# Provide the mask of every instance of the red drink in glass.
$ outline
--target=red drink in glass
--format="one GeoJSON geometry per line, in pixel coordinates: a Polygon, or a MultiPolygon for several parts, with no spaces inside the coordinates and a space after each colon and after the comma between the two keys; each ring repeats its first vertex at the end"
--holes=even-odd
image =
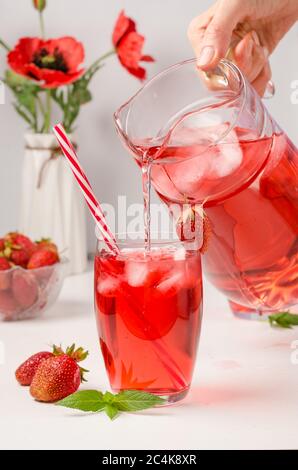
{"type": "Polygon", "coordinates": [[[111,386],[114,391],[131,389],[148,391],[167,398],[169,402],[174,402],[184,397],[191,383],[200,331],[202,314],[202,287],[200,253],[195,249],[186,249],[177,241],[157,246],[153,239],[150,252],[146,252],[132,241],[127,242],[126,249],[121,249],[121,254],[115,256],[99,245],[95,261],[95,308],[101,348],[111,386]]]}

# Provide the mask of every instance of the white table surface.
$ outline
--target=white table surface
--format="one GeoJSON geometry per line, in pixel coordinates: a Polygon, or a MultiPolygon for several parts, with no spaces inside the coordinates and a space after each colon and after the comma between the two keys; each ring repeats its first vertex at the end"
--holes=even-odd
{"type": "Polygon", "coordinates": [[[89,349],[90,355],[83,366],[91,370],[88,383],[82,387],[107,390],[108,383],[99,350],[93,310],[93,286],[92,271],[66,279],[59,301],[40,320],[11,323],[0,323],[0,338],[5,354],[4,360],[0,367],[0,449],[221,449],[275,449],[298,448],[298,365],[291,363],[291,343],[298,339],[298,328],[290,330],[273,329],[265,322],[251,321],[236,319],[230,314],[225,299],[209,285],[205,283],[204,319],[200,345],[191,393],[180,405],[152,410],[137,414],[124,414],[112,422],[103,414],[88,414],[34,401],[29,394],[28,389],[17,384],[14,375],[15,368],[28,356],[54,342],[68,344],[75,342],[89,349]]]}

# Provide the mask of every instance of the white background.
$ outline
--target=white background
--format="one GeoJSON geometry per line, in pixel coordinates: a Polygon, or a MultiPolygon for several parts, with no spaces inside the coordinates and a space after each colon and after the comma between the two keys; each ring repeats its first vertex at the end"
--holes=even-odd
{"type": "MultiPolygon", "coordinates": [[[[232,317],[222,295],[206,284],[205,289],[205,318],[193,386],[189,398],[179,406],[160,410],[153,410],[133,416],[124,415],[112,423],[103,415],[86,415],[78,417],[76,412],[34,402],[26,389],[17,386],[12,372],[25,357],[40,349],[47,349],[50,342],[77,343],[89,348],[90,354],[85,367],[91,370],[87,387],[106,389],[108,385],[99,351],[92,306],[92,273],[67,279],[60,300],[42,319],[31,322],[1,324],[0,335],[5,356],[0,368],[0,388],[3,395],[0,405],[1,424],[5,431],[1,436],[0,448],[202,448],[297,448],[297,365],[291,364],[291,343],[297,339],[297,330],[272,330],[267,323],[236,320],[232,317]]],[[[158,62],[148,67],[150,76],[173,63],[193,55],[186,36],[186,30],[190,19],[213,2],[205,0],[126,0],[49,0],[45,17],[48,36],[74,35],[83,42],[86,48],[87,64],[109,49],[111,32],[119,10],[124,7],[127,13],[138,20],[139,29],[147,38],[145,52],[153,55],[158,62]]],[[[78,134],[81,158],[100,199],[105,202],[115,203],[118,194],[127,194],[130,202],[141,201],[140,181],[138,170],[119,142],[113,127],[112,112],[139,87],[139,82],[127,74],[113,57],[92,83],[94,101],[83,109],[79,122],[78,134]]],[[[0,233],[16,228],[23,149],[24,125],[14,112],[8,92],[6,105],[0,105],[1,168],[0,173],[0,233]]],[[[272,57],[273,75],[277,90],[276,97],[268,104],[271,112],[293,140],[298,143],[297,123],[298,106],[290,103],[291,82],[298,79],[297,56],[298,34],[294,28],[272,57]]],[[[13,46],[20,36],[39,34],[37,16],[31,5],[31,0],[0,0],[0,36],[13,46]]],[[[93,250],[93,223],[89,220],[89,251],[93,250]]],[[[5,65],[4,51],[0,51],[0,77],[5,65]]]]}
{"type": "MultiPolygon", "coordinates": [[[[213,2],[206,0],[125,0],[48,0],[48,7],[45,13],[47,37],[57,37],[65,35],[73,35],[84,43],[86,50],[86,65],[110,48],[110,38],[114,23],[120,9],[124,8],[128,14],[137,20],[140,32],[146,36],[145,52],[156,57],[156,63],[148,66],[149,77],[172,63],[193,56],[192,51],[186,36],[186,32],[189,21],[213,2]]],[[[140,83],[123,69],[113,57],[92,83],[94,101],[83,108],[78,124],[78,135],[81,159],[101,201],[116,204],[117,194],[128,194],[128,203],[141,201],[139,172],[131,158],[124,150],[115,133],[112,118],[112,112],[138,89],[140,83]]],[[[7,90],[5,105],[0,105],[0,137],[1,141],[0,194],[1,215],[0,220],[0,233],[17,228],[18,207],[23,150],[23,135],[25,125],[14,111],[10,103],[11,97],[7,90]]],[[[295,27],[278,48],[272,59],[273,75],[277,90],[276,96],[268,105],[273,115],[294,141],[298,143],[297,121],[298,113],[298,105],[290,104],[291,82],[298,79],[297,55],[298,37],[295,27]]],[[[20,36],[34,36],[39,34],[37,13],[32,7],[32,0],[0,0],[0,36],[12,47],[20,36]]],[[[92,221],[88,217],[88,249],[92,252],[94,243],[92,221]]],[[[5,53],[0,50],[0,77],[5,67],[5,53]]]]}

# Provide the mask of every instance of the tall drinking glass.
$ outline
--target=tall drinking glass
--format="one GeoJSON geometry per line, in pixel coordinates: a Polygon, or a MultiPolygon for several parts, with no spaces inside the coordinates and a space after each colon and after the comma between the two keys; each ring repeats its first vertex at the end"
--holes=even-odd
{"type": "Polygon", "coordinates": [[[121,254],[116,255],[108,250],[103,241],[99,238],[95,260],[95,308],[100,345],[111,387],[116,392],[123,390],[142,390],[164,397],[168,403],[176,402],[185,396],[191,384],[202,320],[202,286],[200,254],[195,242],[181,242],[177,240],[152,238],[150,252],[144,250],[144,236],[136,234],[125,234],[125,237],[117,235],[117,242],[121,254]]]}

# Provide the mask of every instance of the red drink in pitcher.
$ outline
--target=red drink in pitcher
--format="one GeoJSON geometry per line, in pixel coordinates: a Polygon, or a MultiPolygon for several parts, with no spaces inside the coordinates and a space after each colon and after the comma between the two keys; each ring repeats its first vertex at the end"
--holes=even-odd
{"type": "MultiPolygon", "coordinates": [[[[148,82],[115,113],[115,121],[119,135],[140,166],[145,167],[154,187],[160,196],[168,205],[175,218],[179,216],[179,209],[186,205],[200,213],[204,209],[206,216],[206,225],[200,218],[199,230],[204,224],[208,229],[208,244],[205,239],[203,262],[206,273],[214,285],[226,294],[235,313],[254,311],[258,314],[286,309],[298,303],[298,152],[270,115],[259,97],[236,65],[224,59],[208,75],[199,70],[195,58],[171,66],[148,82]]],[[[191,213],[192,220],[196,220],[198,216],[191,213]]]]}
{"type": "Polygon", "coordinates": [[[176,401],[184,397],[191,383],[201,325],[202,305],[202,288],[200,254],[197,250],[185,250],[179,241],[173,242],[167,247],[157,248],[153,240],[151,250],[147,252],[136,247],[133,242],[129,242],[131,249],[121,250],[121,254],[116,256],[103,249],[99,249],[95,258],[95,307],[100,340],[100,344],[111,386],[114,391],[136,389],[151,392],[168,398],[169,403],[176,401]]]}
{"type": "Polygon", "coordinates": [[[209,149],[198,145],[178,147],[170,146],[161,151],[151,148],[149,154],[159,152],[157,161],[153,160],[151,171],[152,182],[159,195],[171,208],[173,204],[202,203],[212,231],[207,250],[203,257],[205,272],[215,286],[225,293],[228,298],[233,301],[231,305],[233,309],[245,312],[246,308],[269,311],[287,308],[296,303],[298,296],[298,152],[283,133],[260,139],[256,139],[253,134],[248,139],[248,131],[236,127],[224,142],[209,149]]]}

